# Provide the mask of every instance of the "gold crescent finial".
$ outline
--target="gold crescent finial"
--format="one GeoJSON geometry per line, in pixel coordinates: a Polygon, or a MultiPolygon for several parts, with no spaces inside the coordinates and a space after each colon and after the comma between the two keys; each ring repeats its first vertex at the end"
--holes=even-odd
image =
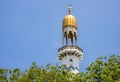
{"type": "Polygon", "coordinates": [[[68,13],[68,14],[72,14],[71,13],[72,6],[71,5],[67,5],[68,13]]]}

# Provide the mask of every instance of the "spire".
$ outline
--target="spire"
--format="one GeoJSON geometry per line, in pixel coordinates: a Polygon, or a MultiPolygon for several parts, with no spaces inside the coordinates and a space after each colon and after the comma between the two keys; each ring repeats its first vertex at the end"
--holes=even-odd
{"type": "Polygon", "coordinates": [[[68,13],[68,14],[72,14],[71,13],[72,6],[71,5],[67,5],[68,13]]]}

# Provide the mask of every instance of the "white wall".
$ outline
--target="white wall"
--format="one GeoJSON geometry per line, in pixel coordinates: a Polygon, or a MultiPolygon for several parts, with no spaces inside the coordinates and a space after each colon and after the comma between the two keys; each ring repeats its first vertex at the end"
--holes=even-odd
{"type": "Polygon", "coordinates": [[[77,67],[79,70],[79,61],[80,61],[78,57],[74,55],[69,54],[65,56],[62,58],[62,64],[66,64],[67,68],[68,67],[72,64],[73,67],[77,67]],[[70,59],[74,60],[73,61],[73,63],[70,62],[70,59]]]}

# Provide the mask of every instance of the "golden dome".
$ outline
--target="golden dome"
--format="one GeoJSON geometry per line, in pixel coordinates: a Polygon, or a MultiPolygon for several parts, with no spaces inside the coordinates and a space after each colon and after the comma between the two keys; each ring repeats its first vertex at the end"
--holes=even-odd
{"type": "Polygon", "coordinates": [[[63,20],[63,28],[68,27],[73,27],[77,29],[77,21],[75,17],[73,15],[69,14],[65,16],[63,20]]]}

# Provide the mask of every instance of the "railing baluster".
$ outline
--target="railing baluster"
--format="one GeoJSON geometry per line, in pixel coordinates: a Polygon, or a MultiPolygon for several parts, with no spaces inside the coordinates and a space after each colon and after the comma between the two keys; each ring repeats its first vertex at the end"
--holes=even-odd
{"type": "Polygon", "coordinates": [[[78,50],[83,52],[83,50],[77,46],[64,46],[60,48],[59,47],[58,52],[59,52],[65,49],[73,49],[71,48],[75,49],[79,49],[78,50]]]}

